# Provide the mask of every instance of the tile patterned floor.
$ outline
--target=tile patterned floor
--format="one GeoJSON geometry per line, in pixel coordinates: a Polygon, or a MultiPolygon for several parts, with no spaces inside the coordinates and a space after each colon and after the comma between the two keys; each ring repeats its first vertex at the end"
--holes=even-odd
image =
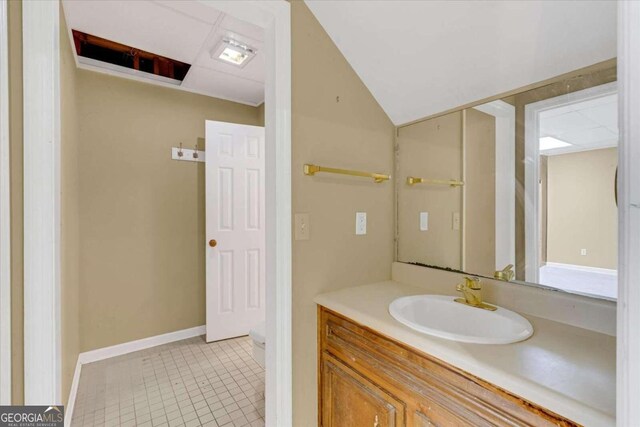
{"type": "Polygon", "coordinates": [[[243,337],[207,344],[202,337],[196,337],[89,364],[83,365],[71,426],[172,426],[206,426],[219,427],[264,426],[264,371],[251,357],[251,339],[243,337]]]}

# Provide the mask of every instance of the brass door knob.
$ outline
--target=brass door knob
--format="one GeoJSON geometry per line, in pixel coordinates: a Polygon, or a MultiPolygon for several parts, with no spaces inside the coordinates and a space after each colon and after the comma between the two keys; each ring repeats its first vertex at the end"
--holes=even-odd
{"type": "Polygon", "coordinates": [[[217,245],[217,241],[215,239],[211,239],[209,242],[209,246],[212,247],[218,246],[217,245]]]}

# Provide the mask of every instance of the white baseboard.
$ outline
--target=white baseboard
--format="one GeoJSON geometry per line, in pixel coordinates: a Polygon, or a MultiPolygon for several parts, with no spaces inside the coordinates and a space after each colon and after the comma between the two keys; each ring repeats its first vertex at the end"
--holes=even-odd
{"type": "Polygon", "coordinates": [[[81,353],[79,356],[80,363],[85,364],[102,360],[161,345],[205,334],[206,330],[205,325],[191,328],[155,336],[112,346],[81,353]]]}
{"type": "Polygon", "coordinates": [[[613,269],[609,269],[593,267],[578,265],[559,263],[551,262],[547,262],[546,266],[562,268],[580,271],[590,272],[611,275],[617,275],[617,270],[613,269]]]}
{"type": "Polygon", "coordinates": [[[146,338],[82,353],[79,354],[65,413],[65,427],[70,427],[78,389],[82,365],[142,350],[177,341],[206,334],[206,328],[204,325],[191,328],[146,338]]]}

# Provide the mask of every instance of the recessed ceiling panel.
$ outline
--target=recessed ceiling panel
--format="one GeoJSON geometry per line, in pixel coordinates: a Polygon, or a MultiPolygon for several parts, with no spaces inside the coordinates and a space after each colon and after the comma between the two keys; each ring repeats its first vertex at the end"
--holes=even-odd
{"type": "MultiPolygon", "coordinates": [[[[63,0],[64,11],[69,28],[186,63],[193,65],[181,85],[175,85],[193,92],[256,106],[264,102],[264,75],[265,71],[264,32],[262,28],[244,22],[227,15],[212,7],[216,3],[193,0],[79,1],[63,0]],[[211,54],[223,37],[229,37],[255,48],[257,52],[245,66],[239,67],[211,58],[211,54]]],[[[123,73],[116,68],[102,65],[101,61],[81,62],[81,66],[125,77],[132,78],[131,74],[123,73]]],[[[149,79],[150,84],[161,84],[156,80],[149,79]]]]}
{"type": "Polygon", "coordinates": [[[228,33],[237,35],[239,37],[246,37],[253,40],[264,40],[264,29],[255,25],[239,20],[229,15],[225,15],[224,18],[220,24],[220,28],[224,30],[228,33]]]}
{"type": "Polygon", "coordinates": [[[541,115],[540,128],[541,135],[558,135],[565,132],[576,130],[588,129],[598,127],[598,124],[580,114],[579,112],[573,111],[567,113],[547,118],[541,115]]]}
{"type": "Polygon", "coordinates": [[[191,64],[195,59],[204,40],[213,28],[213,23],[206,23],[200,20],[190,17],[152,1],[64,1],[64,9],[67,23],[70,28],[150,52],[191,64]]]}
{"type": "Polygon", "coordinates": [[[351,1],[305,0],[308,6],[384,110],[395,124],[402,124],[531,84],[616,57],[616,25],[617,1],[351,1]]]}
{"type": "Polygon", "coordinates": [[[544,155],[551,155],[616,146],[618,141],[618,131],[617,122],[618,118],[617,107],[617,94],[612,94],[582,101],[544,111],[540,115],[540,131],[541,137],[550,136],[571,144],[570,146],[544,151],[544,155]]]}
{"type": "Polygon", "coordinates": [[[618,138],[618,135],[603,127],[598,127],[598,128],[574,130],[566,132],[558,136],[564,140],[574,145],[581,146],[604,145],[615,144],[618,138]]]}
{"type": "MultiPolygon", "coordinates": [[[[586,106],[577,110],[580,114],[598,124],[609,128],[616,129],[618,128],[617,99],[617,95],[612,95],[609,97],[609,102],[593,106],[586,106]]],[[[605,97],[600,99],[606,99],[605,97]]]]}
{"type": "Polygon", "coordinates": [[[192,18],[196,19],[208,24],[215,24],[218,20],[223,18],[224,14],[205,2],[194,0],[153,0],[153,2],[181,13],[192,18]]]}
{"type": "Polygon", "coordinates": [[[564,106],[558,107],[547,110],[540,112],[540,119],[544,120],[548,119],[552,117],[558,116],[573,112],[574,110],[572,105],[566,105],[564,106]]]}
{"type": "Polygon", "coordinates": [[[235,101],[256,106],[260,104],[264,101],[264,85],[261,83],[241,78],[230,74],[218,72],[194,65],[190,69],[189,73],[181,85],[184,87],[211,96],[235,101]]]}

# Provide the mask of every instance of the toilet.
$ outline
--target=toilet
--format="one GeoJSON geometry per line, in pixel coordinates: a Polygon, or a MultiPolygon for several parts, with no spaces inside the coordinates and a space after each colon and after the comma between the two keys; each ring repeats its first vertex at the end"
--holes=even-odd
{"type": "Polygon", "coordinates": [[[253,341],[252,352],[253,357],[256,362],[263,368],[265,367],[265,322],[261,322],[252,329],[250,330],[249,335],[253,341]]]}

